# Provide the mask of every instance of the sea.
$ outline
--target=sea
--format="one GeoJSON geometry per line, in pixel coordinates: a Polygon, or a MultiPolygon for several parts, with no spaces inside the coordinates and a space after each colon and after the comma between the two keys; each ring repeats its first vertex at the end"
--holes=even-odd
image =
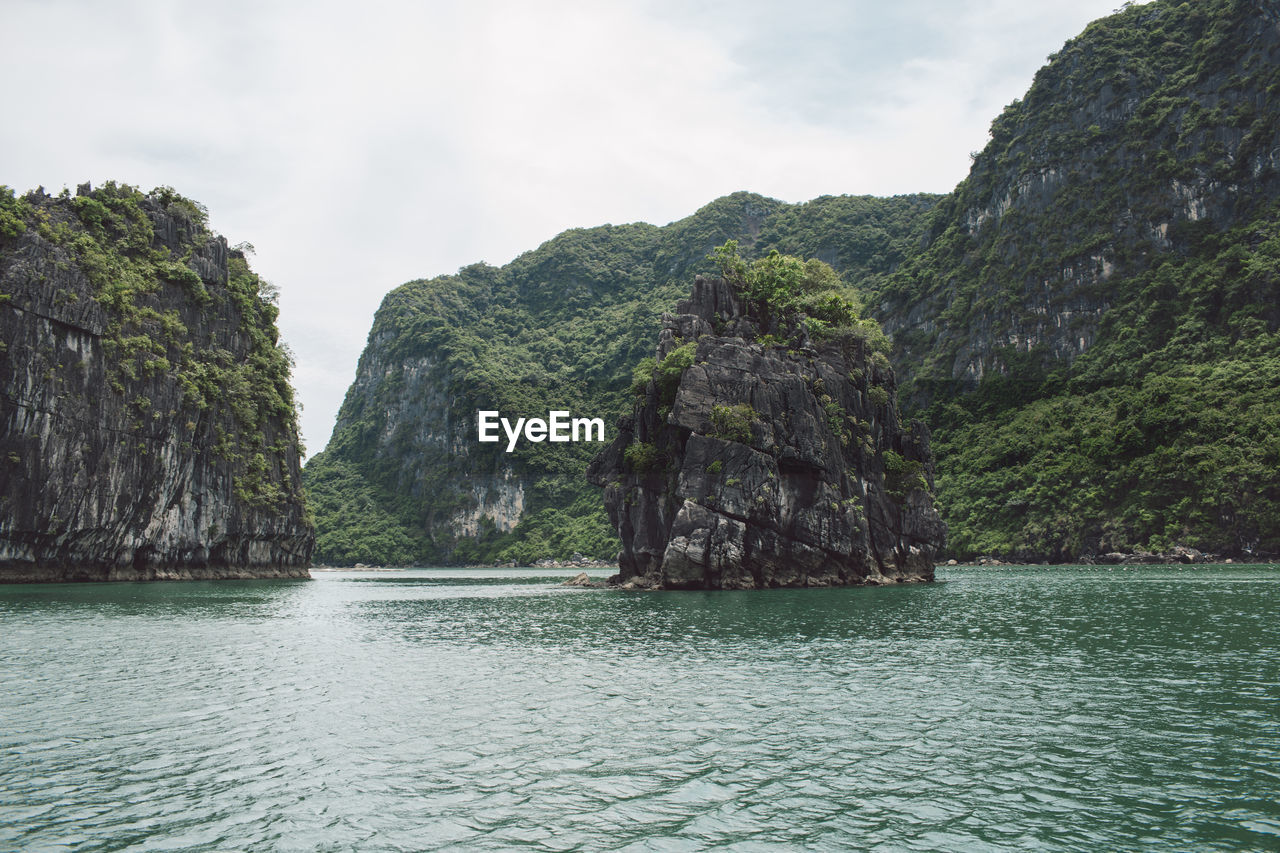
{"type": "Polygon", "coordinates": [[[1280,850],[1280,566],[955,567],[939,570],[938,583],[906,586],[718,592],[652,592],[562,587],[572,570],[541,569],[315,572],[313,580],[0,586],[0,851],[837,850],[918,851],[1280,850]]]}

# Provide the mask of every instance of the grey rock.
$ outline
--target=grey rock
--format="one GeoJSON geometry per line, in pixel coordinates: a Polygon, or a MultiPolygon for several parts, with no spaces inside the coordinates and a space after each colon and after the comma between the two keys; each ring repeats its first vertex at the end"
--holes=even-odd
{"type": "Polygon", "coordinates": [[[893,372],[860,341],[816,344],[804,339],[792,348],[757,344],[757,336],[777,332],[777,322],[756,314],[730,283],[698,277],[691,296],[664,318],[657,351],[659,360],[687,340],[697,340],[695,363],[685,370],[669,406],[653,382],[633,415],[620,419],[617,439],[593,461],[587,476],[604,490],[605,507],[623,542],[616,582],[626,588],[697,588],[730,589],[924,581],[933,579],[934,555],[945,543],[945,529],[931,496],[933,467],[926,428],[918,422],[904,428],[898,417],[893,372]],[[647,470],[637,470],[627,461],[627,448],[637,442],[650,446],[658,463],[647,470]],[[720,430],[715,419],[736,406],[740,430],[720,430]]]}
{"type": "MultiPolygon", "coordinates": [[[[79,581],[275,577],[306,577],[314,538],[302,501],[296,429],[291,416],[277,411],[262,415],[252,442],[232,412],[215,404],[203,409],[192,405],[175,368],[120,375],[107,340],[118,313],[100,300],[74,254],[31,228],[0,240],[0,350],[0,581],[79,581]],[[262,456],[262,477],[283,496],[277,503],[249,503],[237,494],[237,482],[255,452],[262,456]]],[[[199,232],[190,219],[151,196],[139,203],[154,227],[153,252],[168,252],[199,274],[211,298],[199,300],[188,285],[168,281],[136,297],[144,307],[179,319],[195,352],[217,352],[231,364],[245,363],[251,349],[237,301],[226,293],[228,254],[225,239],[199,232]]],[[[33,192],[26,199],[53,222],[78,227],[71,201],[33,192]]],[[[274,341],[275,324],[264,321],[259,331],[274,341]]]]}

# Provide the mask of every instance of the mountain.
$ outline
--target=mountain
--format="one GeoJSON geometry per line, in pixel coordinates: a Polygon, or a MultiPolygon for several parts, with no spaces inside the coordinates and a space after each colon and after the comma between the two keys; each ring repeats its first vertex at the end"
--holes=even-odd
{"type": "Polygon", "coordinates": [[[895,341],[894,359],[907,395],[934,430],[939,492],[955,555],[1055,561],[1185,546],[1236,556],[1280,549],[1280,293],[1280,10],[1274,2],[1210,1],[1193,3],[1158,2],[1130,7],[1094,23],[1050,59],[1025,95],[997,117],[967,179],[933,211],[927,246],[876,289],[876,312],[895,341]]]}
{"type": "Polygon", "coordinates": [[[695,273],[714,271],[707,253],[732,238],[740,241],[748,257],[774,249],[827,259],[849,279],[872,281],[893,271],[919,244],[935,196],[826,197],[796,206],[744,192],[714,201],[690,217],[663,227],[641,224],[570,230],[500,268],[477,263],[448,276],[408,283],[391,292],[381,305],[327,449],[308,461],[304,476],[318,531],[316,560],[329,563],[412,564],[526,561],[581,553],[611,559],[619,543],[584,472],[600,443],[520,443],[508,454],[505,443],[477,443],[477,411],[490,409],[511,416],[546,418],[553,409],[604,420],[610,429],[630,404],[629,386],[635,362],[652,352],[658,338],[660,315],[685,294],[695,273]]]}
{"type": "Polygon", "coordinates": [[[607,418],[625,411],[632,367],[655,346],[658,314],[675,306],[715,245],[737,238],[750,258],[773,250],[827,261],[859,292],[894,342],[890,356],[906,412],[932,429],[938,505],[948,526],[950,554],[1036,561],[1105,559],[1178,547],[1243,557],[1280,552],[1280,151],[1280,7],[1272,0],[1155,1],[1095,21],[1048,60],[1024,97],[1003,110],[965,180],[947,197],[824,198],[796,206],[738,193],[662,229],[640,224],[567,232],[503,268],[467,267],[456,276],[409,283],[387,296],[329,445],[303,472],[318,512],[320,559],[336,562],[519,561],[582,552],[605,557],[616,544],[595,495],[581,484],[591,445],[522,444],[512,453],[473,441],[478,408],[541,416],[553,408],[607,418]]]}
{"type": "Polygon", "coordinates": [[[20,196],[0,186],[0,557],[0,581],[79,581],[184,578],[306,577],[314,537],[301,492],[300,452],[287,354],[278,344],[272,288],[250,270],[244,254],[207,229],[205,209],[165,187],[145,194],[129,186],[111,183],[53,197],[39,190],[20,196]]]}

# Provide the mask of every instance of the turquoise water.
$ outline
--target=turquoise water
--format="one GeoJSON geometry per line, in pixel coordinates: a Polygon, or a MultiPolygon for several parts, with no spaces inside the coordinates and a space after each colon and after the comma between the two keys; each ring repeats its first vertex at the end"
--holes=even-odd
{"type": "Polygon", "coordinates": [[[1208,568],[958,568],[941,571],[939,584],[907,587],[712,593],[651,593],[559,588],[557,570],[439,570],[384,573],[317,573],[314,581],[0,587],[0,850],[251,850],[602,849],[1145,850],[1280,849],[1280,568],[1208,568]]]}

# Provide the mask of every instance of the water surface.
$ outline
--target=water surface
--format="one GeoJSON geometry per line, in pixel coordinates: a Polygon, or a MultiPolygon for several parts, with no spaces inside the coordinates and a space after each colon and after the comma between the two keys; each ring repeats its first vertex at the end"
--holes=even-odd
{"type": "Polygon", "coordinates": [[[587,849],[1157,850],[1280,849],[1280,567],[948,568],[938,584],[906,587],[704,593],[652,593],[560,588],[558,570],[439,570],[381,573],[317,573],[314,581],[0,586],[0,850],[262,850],[587,849]]]}

